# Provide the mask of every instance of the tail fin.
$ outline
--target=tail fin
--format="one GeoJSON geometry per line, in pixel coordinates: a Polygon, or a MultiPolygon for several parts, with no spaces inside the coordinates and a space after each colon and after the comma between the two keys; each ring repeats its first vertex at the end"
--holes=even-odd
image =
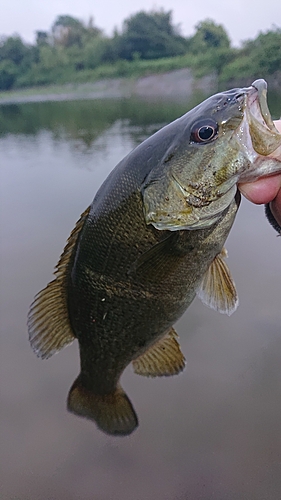
{"type": "Polygon", "coordinates": [[[115,392],[103,395],[96,394],[85,388],[82,384],[79,375],[70,389],[67,401],[67,407],[69,411],[79,416],[94,420],[99,429],[108,434],[113,435],[127,435],[133,432],[138,425],[138,421],[137,416],[129,399],[123,390],[120,385],[116,388],[115,392]]]}

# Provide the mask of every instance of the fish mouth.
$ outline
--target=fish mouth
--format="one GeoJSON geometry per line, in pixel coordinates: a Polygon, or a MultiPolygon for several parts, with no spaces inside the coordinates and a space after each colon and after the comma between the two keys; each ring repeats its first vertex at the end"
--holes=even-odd
{"type": "Polygon", "coordinates": [[[262,78],[253,82],[252,86],[245,90],[244,113],[243,119],[236,131],[234,135],[238,143],[243,156],[248,160],[248,165],[241,171],[237,177],[237,181],[242,182],[251,182],[256,180],[261,177],[267,177],[276,173],[280,173],[281,167],[280,163],[281,151],[281,135],[276,128],[270,114],[267,103],[267,83],[262,78]]]}
{"type": "MultiPolygon", "coordinates": [[[[263,119],[265,124],[268,128],[274,132],[278,132],[275,126],[270,113],[267,102],[267,85],[266,81],[262,79],[258,79],[252,83],[252,87],[258,91],[257,100],[259,105],[260,115],[263,119]]],[[[253,110],[253,115],[254,113],[254,108],[253,110]]]]}
{"type": "Polygon", "coordinates": [[[267,103],[267,84],[265,80],[260,79],[253,82],[253,83],[246,93],[244,112],[244,117],[237,131],[237,136],[244,151],[248,151],[247,156],[251,162],[256,159],[257,155],[267,156],[274,152],[281,144],[281,137],[274,124],[267,103]]]}

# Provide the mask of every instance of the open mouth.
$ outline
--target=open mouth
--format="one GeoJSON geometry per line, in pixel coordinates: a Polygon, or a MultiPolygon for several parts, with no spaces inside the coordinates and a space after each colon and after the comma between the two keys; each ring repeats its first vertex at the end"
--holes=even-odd
{"type": "Polygon", "coordinates": [[[256,180],[260,177],[272,175],[280,171],[281,135],[276,128],[272,120],[270,112],[267,103],[267,83],[263,80],[256,80],[251,87],[245,90],[244,116],[242,121],[236,131],[235,135],[244,156],[249,162],[245,169],[240,171],[239,178],[239,182],[250,182],[256,180]]]}
{"type": "Polygon", "coordinates": [[[271,131],[277,132],[277,131],[271,117],[267,102],[267,84],[265,80],[260,79],[253,82],[252,85],[258,92],[258,95],[255,95],[253,103],[249,102],[249,106],[251,107],[251,112],[256,119],[263,118],[263,125],[267,126],[271,131]],[[256,107],[255,105],[256,102],[256,107]]]}
{"type": "MultiPolygon", "coordinates": [[[[261,79],[254,81],[246,98],[245,110],[243,124],[241,130],[251,141],[254,151],[260,155],[267,156],[277,149],[281,143],[281,137],[276,128],[272,120],[270,112],[267,103],[267,85],[265,81],[261,79]]],[[[250,145],[247,140],[247,146],[250,150],[250,145]]]]}

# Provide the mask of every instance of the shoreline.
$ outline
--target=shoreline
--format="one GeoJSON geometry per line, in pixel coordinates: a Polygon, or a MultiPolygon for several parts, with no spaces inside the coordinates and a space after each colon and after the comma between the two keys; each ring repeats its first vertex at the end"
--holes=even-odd
{"type": "Polygon", "coordinates": [[[193,76],[192,71],[188,68],[184,68],[163,73],[152,74],[136,78],[123,78],[105,79],[94,82],[75,84],[54,85],[46,87],[37,87],[25,89],[13,90],[0,93],[0,105],[16,104],[55,101],[82,100],[91,99],[109,99],[128,98],[133,97],[149,99],[161,99],[178,100],[191,97],[195,90],[208,94],[218,91],[218,80],[215,74],[202,77],[198,79],[193,76]]]}
{"type": "MultiPolygon", "coordinates": [[[[206,95],[211,95],[221,90],[219,85],[218,76],[214,73],[198,78],[194,77],[191,68],[183,68],[160,73],[153,73],[138,77],[131,77],[108,78],[86,83],[69,83],[38,87],[34,87],[0,92],[0,105],[20,104],[27,103],[48,102],[95,99],[121,99],[134,97],[147,100],[151,99],[156,100],[169,99],[169,101],[186,99],[190,98],[196,91],[206,95]]],[[[271,90],[276,91],[280,91],[281,85],[281,72],[277,72],[266,78],[268,84],[271,90]]],[[[250,86],[254,78],[231,80],[223,87],[228,88],[250,86]]]]}

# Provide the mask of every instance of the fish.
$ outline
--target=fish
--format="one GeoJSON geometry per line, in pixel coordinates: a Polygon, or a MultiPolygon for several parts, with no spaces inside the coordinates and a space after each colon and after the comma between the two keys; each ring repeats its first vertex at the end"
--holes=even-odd
{"type": "Polygon", "coordinates": [[[232,89],[213,95],[185,114],[158,131],[135,148],[113,169],[98,191],[91,205],[84,211],[70,235],[56,268],[54,279],[36,295],[28,314],[28,328],[31,347],[40,358],[46,359],[77,339],[80,353],[80,372],[70,389],[67,400],[67,408],[71,413],[94,421],[98,428],[110,436],[123,436],[131,434],[138,427],[138,417],[129,398],[121,386],[120,378],[126,367],[131,363],[136,374],[151,377],[176,375],[183,371],[186,361],[173,325],[183,314],[196,296],[214,310],[230,315],[237,309],[238,297],[235,285],[225,260],[227,254],[224,244],[233,224],[240,202],[238,182],[247,182],[281,171],[281,162],[273,155],[281,145],[281,136],[275,128],[267,104],[267,83],[260,78],[249,87],[232,89]]]}

